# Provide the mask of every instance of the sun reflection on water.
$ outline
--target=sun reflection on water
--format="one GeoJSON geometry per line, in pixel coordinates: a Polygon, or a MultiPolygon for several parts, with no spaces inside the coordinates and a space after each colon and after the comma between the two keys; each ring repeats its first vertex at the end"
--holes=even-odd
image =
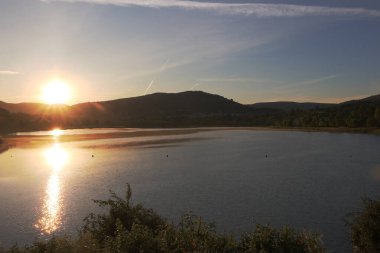
{"type": "Polygon", "coordinates": [[[49,178],[45,193],[43,207],[42,211],[42,215],[35,226],[37,228],[43,233],[50,234],[57,230],[61,226],[62,222],[62,205],[63,207],[61,192],[59,173],[64,166],[67,162],[69,156],[67,151],[61,147],[59,143],[55,143],[53,146],[45,151],[44,156],[48,165],[49,165],[52,170],[51,174],[49,178]]]}
{"type": "Polygon", "coordinates": [[[44,155],[47,162],[51,167],[53,170],[54,171],[58,171],[62,169],[62,168],[66,163],[68,159],[68,155],[67,151],[62,148],[59,143],[55,143],[52,147],[46,150],[44,155]]]}

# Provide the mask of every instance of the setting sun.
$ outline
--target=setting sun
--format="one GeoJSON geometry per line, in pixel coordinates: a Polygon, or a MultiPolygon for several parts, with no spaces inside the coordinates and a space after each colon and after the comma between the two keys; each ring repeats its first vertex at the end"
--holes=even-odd
{"type": "Polygon", "coordinates": [[[54,80],[50,82],[44,87],[42,98],[43,101],[48,104],[62,104],[67,103],[71,96],[70,91],[68,84],[61,80],[54,80]]]}

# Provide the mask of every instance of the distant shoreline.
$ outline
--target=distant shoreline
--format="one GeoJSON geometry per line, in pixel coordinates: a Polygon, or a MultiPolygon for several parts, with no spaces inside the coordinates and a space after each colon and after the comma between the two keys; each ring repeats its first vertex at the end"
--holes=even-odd
{"type": "Polygon", "coordinates": [[[263,127],[263,129],[277,130],[280,131],[289,131],[310,132],[318,132],[339,133],[350,133],[365,134],[369,134],[380,135],[380,129],[378,128],[358,128],[338,127],[263,127]]]}

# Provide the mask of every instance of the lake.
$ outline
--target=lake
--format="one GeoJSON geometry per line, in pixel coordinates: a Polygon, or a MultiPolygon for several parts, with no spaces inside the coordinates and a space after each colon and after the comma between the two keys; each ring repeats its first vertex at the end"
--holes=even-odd
{"type": "Polygon", "coordinates": [[[380,136],[358,134],[282,131],[239,129],[118,129],[74,130],[32,133],[14,135],[7,139],[13,147],[0,155],[0,242],[7,247],[18,241],[20,245],[56,234],[75,234],[87,213],[99,211],[91,199],[104,199],[109,196],[108,189],[123,194],[126,183],[131,183],[134,203],[141,202],[170,220],[178,221],[181,215],[190,210],[216,225],[219,231],[232,231],[236,234],[250,231],[256,223],[278,226],[288,225],[301,230],[306,229],[323,234],[323,240],[328,249],[337,252],[350,252],[348,232],[343,220],[346,214],[359,210],[362,196],[379,197],[380,189],[380,136]]]}

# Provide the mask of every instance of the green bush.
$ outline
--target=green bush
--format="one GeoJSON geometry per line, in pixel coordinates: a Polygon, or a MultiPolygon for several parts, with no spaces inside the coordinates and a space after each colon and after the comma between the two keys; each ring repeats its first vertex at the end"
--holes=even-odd
{"type": "Polygon", "coordinates": [[[372,200],[364,197],[363,202],[364,207],[362,211],[351,215],[347,221],[347,223],[350,228],[351,236],[351,240],[353,248],[353,253],[371,253],[380,252],[380,200],[372,200]]]}
{"type": "Polygon", "coordinates": [[[149,229],[155,237],[160,232],[166,224],[166,221],[157,214],[151,209],[144,208],[141,204],[133,205],[131,202],[131,198],[132,192],[129,184],[128,183],[125,199],[118,196],[110,190],[111,197],[107,200],[94,200],[100,207],[109,209],[107,214],[96,214],[92,213],[84,219],[85,223],[81,233],[89,233],[101,243],[103,243],[111,238],[115,238],[119,229],[123,228],[123,229],[130,232],[134,225],[140,225],[149,229]]]}
{"type": "Polygon", "coordinates": [[[312,253],[316,253],[325,252],[325,250],[322,246],[320,238],[318,235],[304,232],[305,233],[298,233],[294,230],[290,228],[286,227],[280,229],[276,229],[268,226],[257,225],[254,231],[250,233],[243,235],[240,242],[240,252],[261,253],[281,253],[285,252],[300,253],[308,252],[312,253]]]}

